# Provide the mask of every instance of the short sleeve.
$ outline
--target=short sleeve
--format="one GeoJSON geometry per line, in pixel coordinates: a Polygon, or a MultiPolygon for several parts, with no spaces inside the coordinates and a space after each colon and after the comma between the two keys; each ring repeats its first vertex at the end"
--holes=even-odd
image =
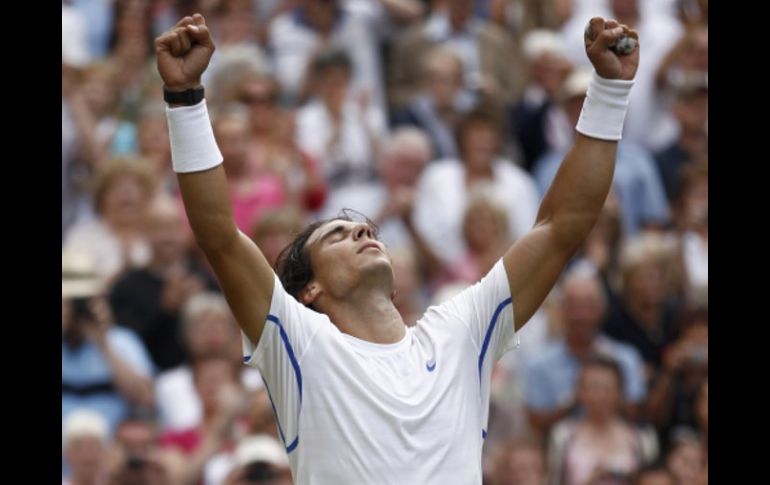
{"type": "Polygon", "coordinates": [[[316,333],[326,325],[332,325],[326,316],[318,313],[304,306],[286,292],[278,277],[274,275],[274,286],[269,312],[259,341],[256,346],[242,333],[244,356],[244,363],[259,370],[276,414],[278,428],[288,452],[292,451],[296,445],[299,414],[302,402],[302,358],[311,344],[316,333]]]}

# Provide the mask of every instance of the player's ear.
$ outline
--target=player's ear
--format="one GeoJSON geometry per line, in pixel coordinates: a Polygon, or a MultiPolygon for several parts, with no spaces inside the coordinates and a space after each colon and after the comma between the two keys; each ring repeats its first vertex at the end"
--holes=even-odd
{"type": "Polygon", "coordinates": [[[311,306],[317,299],[321,293],[321,289],[319,284],[315,281],[311,281],[301,291],[299,295],[299,300],[303,305],[307,306],[311,306]]]}

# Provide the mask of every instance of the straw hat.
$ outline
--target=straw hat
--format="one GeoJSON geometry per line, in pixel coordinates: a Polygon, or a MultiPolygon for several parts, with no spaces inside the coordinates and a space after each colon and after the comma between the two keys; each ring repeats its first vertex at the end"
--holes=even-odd
{"type": "Polygon", "coordinates": [[[97,275],[93,258],[86,254],[81,252],[69,251],[62,251],[62,298],[88,298],[101,294],[103,290],[103,284],[101,280],[97,275]]]}

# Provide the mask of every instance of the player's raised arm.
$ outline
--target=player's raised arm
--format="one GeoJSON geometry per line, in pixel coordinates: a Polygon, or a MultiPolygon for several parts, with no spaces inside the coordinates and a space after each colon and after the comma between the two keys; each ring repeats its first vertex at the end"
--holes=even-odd
{"type": "Polygon", "coordinates": [[[535,227],[508,250],[503,259],[508,276],[513,302],[515,327],[521,328],[541,304],[555,283],[568,261],[579,248],[596,222],[611,185],[615,165],[617,142],[621,137],[628,97],[639,62],[638,34],[615,21],[597,17],[590,20],[585,35],[586,52],[595,70],[577,127],[576,137],[540,207],[535,227]]]}
{"type": "Polygon", "coordinates": [[[215,141],[201,87],[201,76],[208,65],[215,48],[212,38],[202,15],[196,14],[182,20],[155,40],[158,70],[164,82],[164,95],[169,105],[167,112],[173,162],[187,214],[197,241],[214,269],[227,300],[241,328],[254,343],[258,342],[268,312],[274,284],[274,277],[271,267],[255,244],[237,229],[233,219],[229,194],[221,155],[215,141]]]}

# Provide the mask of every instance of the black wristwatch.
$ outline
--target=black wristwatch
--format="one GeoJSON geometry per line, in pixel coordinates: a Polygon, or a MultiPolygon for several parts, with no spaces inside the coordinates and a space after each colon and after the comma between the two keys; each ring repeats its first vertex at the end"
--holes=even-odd
{"type": "Polygon", "coordinates": [[[169,104],[173,105],[190,106],[200,103],[204,98],[204,90],[203,86],[183,91],[169,91],[164,84],[163,89],[164,101],[169,104]]]}

